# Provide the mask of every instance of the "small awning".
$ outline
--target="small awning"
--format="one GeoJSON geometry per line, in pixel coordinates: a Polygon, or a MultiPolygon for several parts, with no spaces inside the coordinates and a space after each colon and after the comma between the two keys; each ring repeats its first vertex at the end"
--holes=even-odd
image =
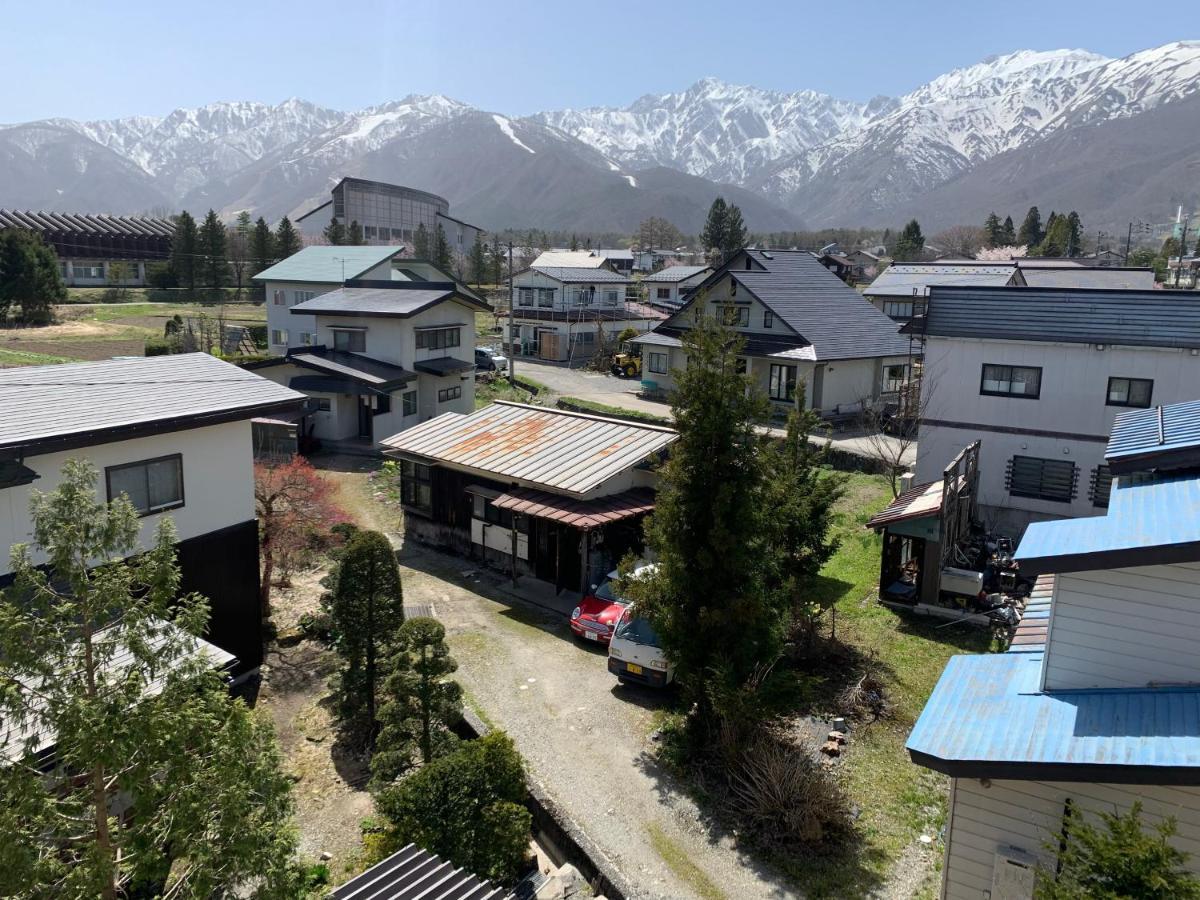
{"type": "Polygon", "coordinates": [[[29,484],[40,477],[37,472],[15,460],[0,461],[0,489],[29,484]]]}
{"type": "Polygon", "coordinates": [[[386,395],[387,391],[380,391],[348,378],[314,375],[298,375],[292,377],[289,382],[289,387],[294,390],[304,392],[336,394],[369,394],[386,395]]]}
{"type": "Polygon", "coordinates": [[[449,375],[476,369],[474,361],[468,361],[447,357],[442,357],[429,360],[414,362],[414,370],[438,376],[449,375]]]}
{"type": "Polygon", "coordinates": [[[878,529],[893,523],[940,514],[943,500],[943,483],[939,481],[915,486],[902,494],[865,524],[867,528],[878,529]]]}
{"type": "Polygon", "coordinates": [[[645,488],[635,488],[620,493],[591,500],[581,500],[532,489],[516,489],[503,494],[492,501],[495,507],[510,510],[515,513],[556,521],[578,529],[586,530],[652,511],[655,505],[655,492],[645,488]]]}

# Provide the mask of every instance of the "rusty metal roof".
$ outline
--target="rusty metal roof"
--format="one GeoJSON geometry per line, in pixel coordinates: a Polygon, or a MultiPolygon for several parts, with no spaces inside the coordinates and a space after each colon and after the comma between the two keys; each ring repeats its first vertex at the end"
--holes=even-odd
{"type": "Polygon", "coordinates": [[[654,492],[645,488],[635,488],[620,493],[591,500],[580,500],[533,489],[515,489],[500,495],[492,501],[494,506],[539,518],[554,520],[578,529],[586,530],[652,511],[655,504],[654,492]]]}
{"type": "Polygon", "coordinates": [[[678,436],[673,429],[561,410],[500,401],[468,415],[448,413],[380,441],[388,455],[408,456],[463,467],[489,476],[495,480],[508,479],[562,493],[582,496],[670,445],[678,436]]]}
{"type": "Polygon", "coordinates": [[[935,515],[941,512],[943,496],[943,482],[939,481],[917,485],[903,493],[866,523],[867,528],[877,529],[896,522],[935,515]]]}

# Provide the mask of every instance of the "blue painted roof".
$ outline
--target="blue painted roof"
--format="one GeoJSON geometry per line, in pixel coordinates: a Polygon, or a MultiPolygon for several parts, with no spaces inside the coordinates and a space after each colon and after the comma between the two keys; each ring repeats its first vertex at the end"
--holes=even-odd
{"type": "Polygon", "coordinates": [[[368,245],[358,246],[333,245],[306,247],[254,276],[253,280],[261,282],[272,281],[328,283],[341,284],[345,280],[358,278],[379,264],[404,252],[405,247],[368,245]]]}
{"type": "Polygon", "coordinates": [[[1200,560],[1200,475],[1190,474],[1165,477],[1152,477],[1144,475],[1119,476],[1113,485],[1107,515],[1033,523],[1027,528],[1014,556],[1026,573],[1079,571],[1200,560]]]}
{"type": "Polygon", "coordinates": [[[1156,783],[1195,783],[1200,780],[1200,688],[1038,692],[1043,652],[958,656],[950,660],[905,745],[915,761],[952,775],[983,777],[990,771],[1019,777],[1023,768],[1031,777],[1054,777],[1057,770],[1065,780],[1087,779],[1086,767],[1105,766],[1102,780],[1156,783]],[[1068,774],[1063,767],[1085,767],[1085,772],[1068,774]],[[1194,767],[1196,771],[1168,773],[1164,770],[1194,767]]]}
{"type": "Polygon", "coordinates": [[[1173,461],[1195,464],[1193,460],[1185,459],[1189,451],[1200,451],[1200,399],[1164,406],[1131,411],[1116,416],[1105,457],[1115,472],[1166,466],[1170,467],[1173,461]]]}

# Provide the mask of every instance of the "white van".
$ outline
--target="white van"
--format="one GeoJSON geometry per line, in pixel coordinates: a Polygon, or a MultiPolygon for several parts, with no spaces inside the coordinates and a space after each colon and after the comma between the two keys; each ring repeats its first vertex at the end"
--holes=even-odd
{"type": "Polygon", "coordinates": [[[608,669],[622,682],[632,682],[653,687],[664,687],[673,681],[673,670],[659,644],[659,638],[646,620],[636,615],[635,607],[631,605],[623,611],[609,645],[608,669]]]}

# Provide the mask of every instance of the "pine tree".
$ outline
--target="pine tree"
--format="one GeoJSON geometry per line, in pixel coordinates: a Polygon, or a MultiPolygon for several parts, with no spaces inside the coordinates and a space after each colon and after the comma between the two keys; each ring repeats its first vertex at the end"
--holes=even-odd
{"type": "Polygon", "coordinates": [[[487,278],[488,263],[485,244],[481,233],[477,232],[471,251],[469,260],[470,266],[469,277],[476,286],[481,285],[487,278]]]}
{"type": "Polygon", "coordinates": [[[1002,245],[1003,237],[1003,228],[997,215],[993,210],[988,216],[985,222],[984,229],[986,235],[985,242],[985,246],[991,248],[1002,245]]]}
{"type": "Polygon", "coordinates": [[[439,223],[435,231],[433,252],[435,265],[447,272],[453,264],[453,260],[450,246],[443,226],[439,223]]]}
{"type": "Polygon", "coordinates": [[[493,245],[489,258],[489,262],[490,284],[498,285],[503,281],[507,258],[506,256],[507,248],[502,246],[497,238],[493,245]]]}
{"type": "Polygon", "coordinates": [[[1016,234],[1014,228],[1014,224],[1011,216],[1006,216],[1003,225],[999,246],[1014,246],[1016,243],[1016,234]]]}
{"type": "Polygon", "coordinates": [[[425,227],[424,223],[419,223],[414,236],[412,251],[413,256],[418,259],[426,260],[430,260],[431,254],[431,249],[428,230],[425,227]]]}
{"type": "Polygon", "coordinates": [[[365,244],[363,230],[357,220],[352,220],[346,235],[346,243],[350,245],[358,246],[365,244]]]}
{"type": "Polygon", "coordinates": [[[728,208],[725,200],[721,197],[717,197],[710,206],[705,225],[700,237],[702,248],[706,254],[713,254],[719,258],[728,242],[727,238],[728,232],[728,208]]]}
{"type": "Polygon", "coordinates": [[[255,275],[271,266],[275,259],[275,238],[264,218],[260,217],[255,223],[250,240],[250,252],[252,263],[251,275],[255,275]]]}
{"type": "Polygon", "coordinates": [[[344,226],[338,221],[336,217],[332,217],[330,222],[323,231],[323,236],[330,245],[341,245],[346,243],[346,231],[344,226]]]}
{"type": "Polygon", "coordinates": [[[748,234],[740,209],[737,205],[728,205],[725,223],[725,241],[722,247],[722,257],[724,261],[731,258],[747,244],[748,234]]]}
{"type": "Polygon", "coordinates": [[[1066,256],[1076,257],[1082,254],[1082,225],[1080,216],[1076,211],[1072,210],[1067,216],[1068,230],[1068,239],[1066,249],[1066,256]]]}
{"type": "Polygon", "coordinates": [[[1066,215],[1058,215],[1052,212],[1047,221],[1046,232],[1042,242],[1038,248],[1038,256],[1057,257],[1065,256],[1070,239],[1070,227],[1066,215]]]}
{"type": "Polygon", "coordinates": [[[180,596],[175,531],[169,517],[161,519],[147,548],[137,543],[143,521],[125,495],[97,504],[97,471],[87,462],[67,460],[60,485],[50,494],[33,493],[32,512],[34,548],[13,547],[14,583],[0,597],[0,715],[10,735],[54,735],[51,757],[40,757],[36,739],[10,744],[22,758],[6,761],[0,785],[0,896],[98,898],[163,896],[163,883],[172,878],[171,896],[186,898],[238,896],[251,883],[265,896],[297,896],[290,859],[296,844],[290,826],[290,789],[269,724],[229,694],[224,678],[195,645],[209,618],[206,600],[195,595],[180,596]]]}
{"type": "Polygon", "coordinates": [[[914,218],[906,224],[896,241],[893,257],[896,261],[908,261],[921,259],[925,241],[918,221],[914,218]]]}
{"type": "Polygon", "coordinates": [[[357,531],[347,542],[335,569],[328,578],[328,590],[321,600],[330,617],[335,646],[342,663],[335,691],[340,721],[347,736],[367,746],[373,746],[379,727],[377,703],[383,679],[383,665],[394,649],[398,631],[403,621],[403,596],[400,575],[393,550],[385,535],[371,531],[357,531]]]}
{"type": "Polygon", "coordinates": [[[274,250],[275,258],[280,260],[288,258],[300,250],[302,246],[300,237],[287,216],[281,219],[275,233],[274,250]]]}
{"type": "Polygon", "coordinates": [[[214,210],[210,209],[198,231],[197,240],[202,259],[204,281],[211,289],[218,290],[228,281],[229,271],[226,228],[217,216],[214,210]]]}
{"type": "Polygon", "coordinates": [[[43,240],[40,234],[22,229],[0,229],[0,321],[4,320],[8,310],[15,306],[20,309],[22,322],[26,324],[46,324],[53,319],[52,303],[66,301],[67,293],[55,253],[43,240]]]}
{"type": "Polygon", "coordinates": [[[1037,206],[1032,206],[1028,211],[1017,235],[1017,243],[1032,248],[1040,244],[1044,237],[1040,214],[1037,206]]]}
{"type": "Polygon", "coordinates": [[[194,293],[197,281],[199,252],[197,228],[194,218],[186,211],[182,211],[177,218],[172,241],[170,263],[179,283],[194,293]]]}
{"type": "Polygon", "coordinates": [[[577,236],[573,233],[571,236],[569,248],[572,251],[579,251],[579,242],[577,236]]]}

